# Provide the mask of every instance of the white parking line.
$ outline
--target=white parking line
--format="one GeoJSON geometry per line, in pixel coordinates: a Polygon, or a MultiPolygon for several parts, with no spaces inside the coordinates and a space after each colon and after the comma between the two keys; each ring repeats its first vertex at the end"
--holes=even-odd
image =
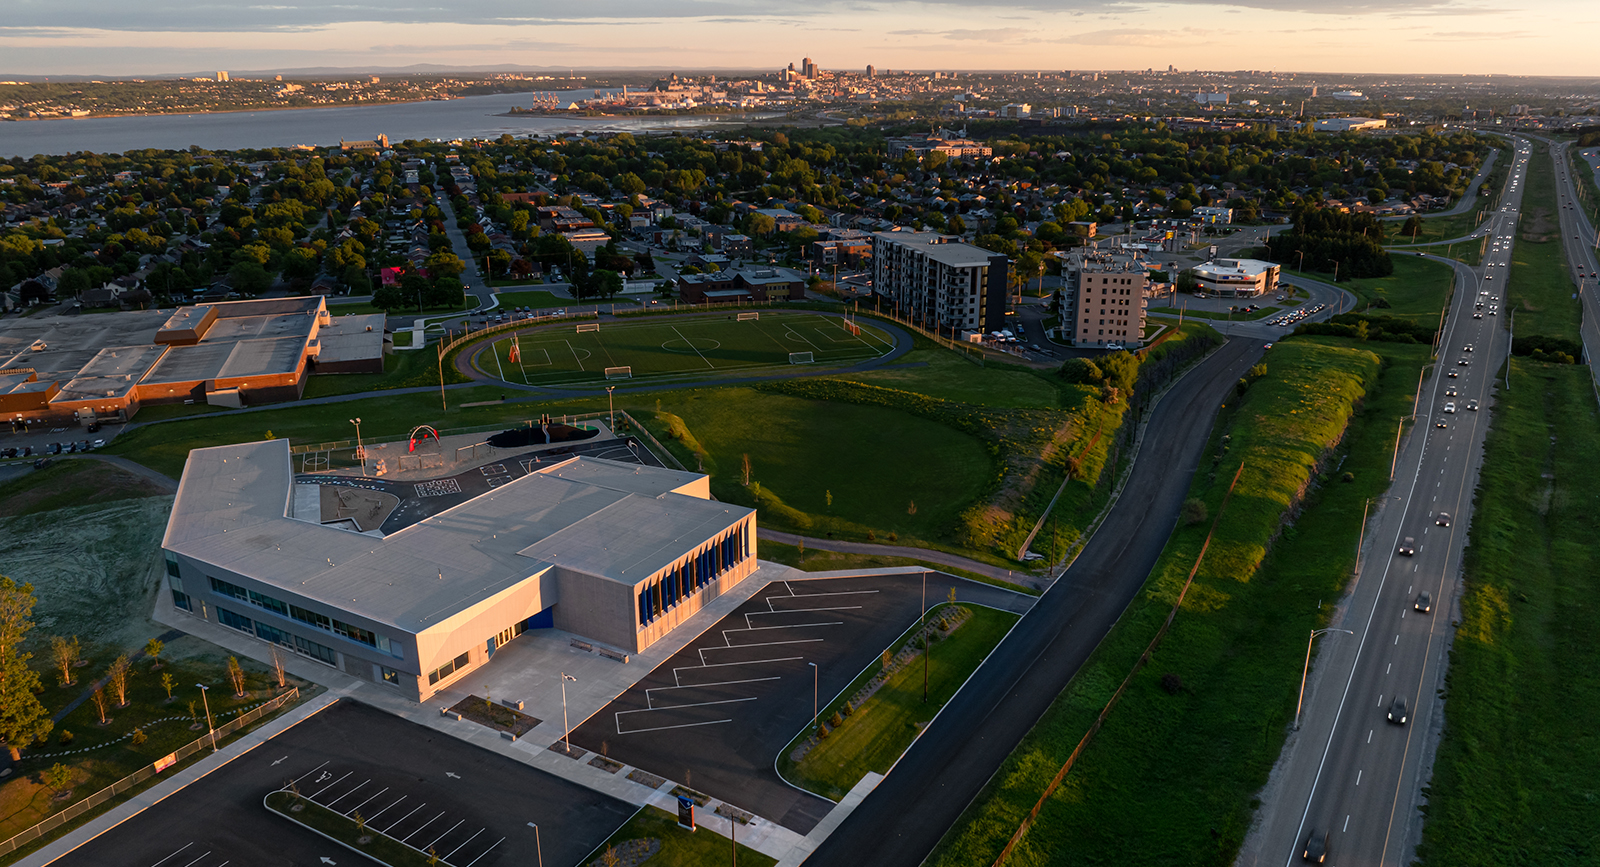
{"type": "Polygon", "coordinates": [[[772,681],[782,679],[778,676],[714,682],[702,684],[679,685],[663,687],[646,688],[647,703],[651,702],[653,693],[657,691],[664,691],[688,689],[696,689],[724,685],[772,681]]]}
{"type": "Polygon", "coordinates": [[[428,849],[430,849],[446,836],[466,821],[462,819],[438,837],[428,844],[428,849]]]}
{"type": "Polygon", "coordinates": [[[186,849],[193,845],[194,845],[192,841],[185,844],[177,850],[151,865],[151,867],[160,867],[160,865],[182,853],[186,849]]]}
{"type": "Polygon", "coordinates": [[[485,830],[481,828],[477,832],[442,858],[441,860],[446,862],[469,843],[485,830]]]}
{"type": "Polygon", "coordinates": [[[351,775],[352,772],[346,772],[346,773],[314,794],[310,796],[313,801],[317,798],[316,797],[336,785],[344,779],[351,775]]]}
{"type": "Polygon", "coordinates": [[[357,791],[368,783],[371,779],[367,779],[349,791],[330,802],[329,802],[324,806],[331,808],[340,801],[357,791]]]}
{"type": "Polygon", "coordinates": [[[419,833],[426,827],[446,815],[446,811],[441,811],[438,815],[424,823],[404,838],[400,839],[402,843],[419,833]]]}
{"type": "Polygon", "coordinates": [[[379,791],[358,804],[345,814],[345,815],[360,809],[360,808],[388,791],[388,787],[386,787],[379,791]]]}
{"type": "Polygon", "coordinates": [[[369,823],[375,820],[383,813],[404,801],[407,796],[403,795],[394,802],[381,810],[376,814],[368,819],[369,823]]]}
{"type": "Polygon", "coordinates": [[[424,802],[401,818],[384,829],[384,834],[396,827],[416,812],[426,806],[424,802]]]}
{"type": "Polygon", "coordinates": [[[472,867],[479,860],[499,845],[506,838],[502,838],[498,840],[487,849],[471,862],[464,866],[466,867],[472,867]]]}

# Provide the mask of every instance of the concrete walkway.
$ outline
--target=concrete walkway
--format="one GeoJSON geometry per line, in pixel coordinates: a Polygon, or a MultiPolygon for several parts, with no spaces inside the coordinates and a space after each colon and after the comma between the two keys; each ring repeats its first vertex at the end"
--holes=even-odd
{"type": "Polygon", "coordinates": [[[1011,570],[937,550],[886,544],[853,542],[809,537],[762,528],[759,533],[761,539],[794,546],[803,540],[807,549],[831,551],[841,553],[888,556],[915,559],[962,570],[1038,591],[1045,589],[1050,583],[1046,576],[1018,570],[1011,570]]]}

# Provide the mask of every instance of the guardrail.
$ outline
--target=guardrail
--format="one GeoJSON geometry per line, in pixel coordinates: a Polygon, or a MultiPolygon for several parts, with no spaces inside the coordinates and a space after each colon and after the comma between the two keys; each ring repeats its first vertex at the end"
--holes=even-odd
{"type": "Polygon", "coordinates": [[[214,734],[208,734],[185,745],[154,763],[146,766],[77,802],[60,812],[0,843],[0,855],[8,854],[87,814],[187,758],[207,748],[214,740],[235,732],[298,699],[298,687],[290,690],[214,729],[214,734]]]}

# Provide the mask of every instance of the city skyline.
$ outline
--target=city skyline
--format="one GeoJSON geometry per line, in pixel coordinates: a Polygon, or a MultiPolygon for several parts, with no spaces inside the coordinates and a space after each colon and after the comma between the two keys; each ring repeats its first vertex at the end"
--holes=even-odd
{"type": "Polygon", "coordinates": [[[1193,0],[1145,5],[1121,3],[1008,3],[898,2],[861,9],[828,2],[753,5],[725,0],[647,4],[616,0],[576,7],[475,0],[447,7],[403,2],[393,6],[325,5],[293,0],[271,6],[238,4],[197,7],[166,2],[130,6],[97,0],[22,1],[9,8],[0,43],[8,61],[0,75],[172,75],[207,69],[370,68],[430,64],[446,67],[539,66],[579,68],[778,69],[809,53],[823,69],[1038,69],[1257,69],[1319,73],[1464,74],[1575,76],[1600,74],[1582,41],[1600,16],[1575,0],[1536,0],[1513,9],[1438,0],[1396,8],[1363,0],[1337,7],[1311,0],[1193,0]]]}

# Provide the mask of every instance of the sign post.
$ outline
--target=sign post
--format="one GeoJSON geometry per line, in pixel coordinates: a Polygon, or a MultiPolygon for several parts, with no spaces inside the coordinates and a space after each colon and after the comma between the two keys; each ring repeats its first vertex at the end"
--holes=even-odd
{"type": "Polygon", "coordinates": [[[696,830],[693,808],[695,804],[694,799],[680,794],[677,798],[678,812],[678,825],[688,830],[692,831],[696,830]]]}

